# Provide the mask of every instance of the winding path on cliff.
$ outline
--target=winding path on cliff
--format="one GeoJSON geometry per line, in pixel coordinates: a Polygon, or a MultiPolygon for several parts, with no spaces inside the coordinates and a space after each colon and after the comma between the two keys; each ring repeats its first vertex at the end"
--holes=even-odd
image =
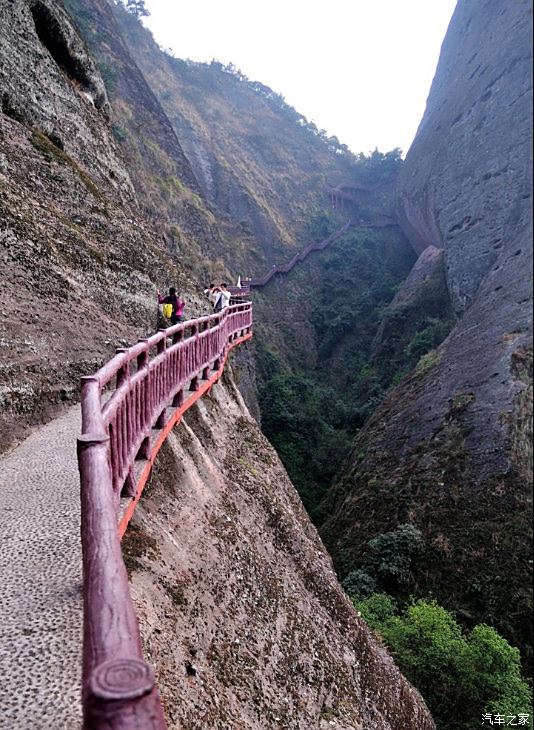
{"type": "MultiPolygon", "coordinates": [[[[325,249],[342,236],[351,228],[357,228],[374,229],[392,227],[398,224],[390,218],[385,215],[383,220],[372,223],[361,220],[351,219],[347,220],[340,228],[326,238],[318,242],[312,242],[302,249],[299,253],[295,254],[289,262],[283,265],[274,265],[264,276],[250,279],[247,283],[251,288],[261,288],[267,285],[276,274],[289,274],[297,264],[305,260],[312,251],[320,251],[325,249]]],[[[349,196],[351,201],[354,198],[349,196]]]]}
{"type": "MultiPolygon", "coordinates": [[[[81,724],[82,648],[83,603],[82,594],[82,554],[80,538],[80,485],[76,453],[76,440],[81,428],[80,408],[77,404],[63,415],[37,430],[11,452],[0,458],[0,584],[0,670],[2,678],[0,690],[0,730],[50,730],[57,728],[79,728],[81,724]]],[[[392,222],[368,224],[350,219],[336,232],[321,242],[310,244],[284,266],[270,272],[256,285],[263,286],[277,273],[287,273],[313,250],[322,250],[352,227],[385,227],[392,222]]]]}
{"type": "MultiPolygon", "coordinates": [[[[77,438],[83,429],[81,406],[76,404],[64,414],[37,430],[18,446],[0,459],[0,674],[0,730],[75,730],[82,726],[83,597],[80,483],[77,456],[77,438]]],[[[239,305],[228,309],[229,315],[215,315],[177,325],[167,331],[177,336],[209,319],[222,322],[219,328],[205,329],[204,335],[184,337],[177,346],[185,354],[194,346],[205,357],[205,347],[197,347],[209,333],[217,345],[221,331],[225,342],[228,335],[220,328],[234,316],[239,330],[241,312],[251,305],[239,305]]],[[[196,361],[189,356],[188,363],[193,370],[186,383],[192,386],[186,391],[181,391],[180,408],[166,408],[172,426],[178,411],[185,412],[222,374],[224,362],[216,352],[219,370],[201,387],[197,384],[196,361]]],[[[164,438],[169,423],[151,423],[149,441],[154,444],[164,438]]],[[[231,330],[231,342],[224,348],[224,359],[232,347],[252,336],[247,334],[238,339],[231,330]]],[[[150,347],[142,339],[133,351],[150,347]]],[[[170,358],[176,355],[176,349],[169,347],[170,358]]],[[[104,521],[104,515],[97,511],[98,522],[104,521]]],[[[151,338],[161,341],[162,333],[151,338]]],[[[123,500],[133,508],[133,500],[123,500]]],[[[163,332],[163,342],[166,347],[167,337],[163,332]]]]}

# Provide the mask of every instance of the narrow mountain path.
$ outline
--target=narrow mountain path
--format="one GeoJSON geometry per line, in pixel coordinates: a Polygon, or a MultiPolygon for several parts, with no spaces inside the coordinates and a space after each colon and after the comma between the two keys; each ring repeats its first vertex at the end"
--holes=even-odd
{"type": "Polygon", "coordinates": [[[263,287],[270,282],[273,277],[278,274],[287,274],[294,268],[296,264],[305,260],[312,251],[319,251],[323,250],[343,235],[351,228],[356,228],[377,229],[397,226],[396,222],[388,216],[384,216],[382,220],[374,223],[353,219],[347,220],[344,225],[324,239],[319,242],[312,242],[305,247],[298,253],[294,255],[290,261],[283,265],[273,265],[270,271],[263,276],[258,278],[253,278],[247,281],[246,286],[250,288],[259,288],[263,287]]]}
{"type": "Polygon", "coordinates": [[[80,431],[80,406],[76,405],[63,415],[36,431],[0,461],[0,730],[78,730],[81,726],[82,578],[79,483],[76,455],[76,439],[80,431]]]}

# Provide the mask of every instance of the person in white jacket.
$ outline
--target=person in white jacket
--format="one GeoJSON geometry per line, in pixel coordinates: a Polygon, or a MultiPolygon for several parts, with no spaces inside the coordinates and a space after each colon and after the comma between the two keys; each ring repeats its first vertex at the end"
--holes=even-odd
{"type": "Polygon", "coordinates": [[[224,282],[221,286],[216,288],[218,295],[216,300],[214,304],[214,311],[217,312],[222,311],[229,306],[230,302],[231,295],[227,288],[227,286],[224,282]]]}
{"type": "Polygon", "coordinates": [[[204,290],[204,295],[206,295],[213,309],[218,298],[219,289],[216,285],[212,283],[208,288],[204,290]]]}

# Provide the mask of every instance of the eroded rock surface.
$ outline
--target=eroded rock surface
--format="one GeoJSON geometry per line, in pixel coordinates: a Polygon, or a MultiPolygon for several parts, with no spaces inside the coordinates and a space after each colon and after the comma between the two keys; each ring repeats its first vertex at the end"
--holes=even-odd
{"type": "MultiPolygon", "coordinates": [[[[0,260],[2,272],[0,303],[0,451],[76,397],[79,376],[93,371],[117,347],[154,331],[156,324],[155,289],[169,280],[192,291],[192,282],[184,277],[182,263],[150,220],[143,215],[122,153],[114,137],[110,109],[101,75],[67,14],[56,0],[0,0],[0,260]]],[[[138,92],[143,78],[138,71],[132,82],[138,92]]]]}
{"type": "Polygon", "coordinates": [[[169,726],[186,730],[270,730],[275,727],[296,730],[364,730],[392,728],[422,730],[435,727],[419,695],[399,673],[393,662],[356,613],[337,582],[329,558],[279,460],[248,413],[232,381],[227,378],[189,412],[163,449],[149,485],[123,543],[135,602],[140,616],[146,655],[156,666],[169,726]]]}
{"type": "Polygon", "coordinates": [[[473,302],[482,279],[497,265],[507,286],[521,285],[525,277],[516,277],[528,258],[528,248],[518,252],[514,241],[524,225],[523,213],[531,207],[532,183],[532,158],[530,144],[532,130],[531,21],[531,4],[526,0],[510,3],[488,0],[462,1],[458,3],[442,48],[440,60],[423,119],[407,156],[399,184],[399,219],[415,248],[420,252],[429,245],[444,248],[450,289],[458,313],[463,312],[473,302]]]}

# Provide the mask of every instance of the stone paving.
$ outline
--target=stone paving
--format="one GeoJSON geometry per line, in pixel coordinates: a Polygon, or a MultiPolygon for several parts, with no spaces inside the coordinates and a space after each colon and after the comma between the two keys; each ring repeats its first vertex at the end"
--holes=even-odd
{"type": "Polygon", "coordinates": [[[81,679],[82,614],[79,480],[76,457],[76,438],[80,430],[80,407],[75,406],[62,416],[37,431],[11,452],[0,459],[0,730],[79,730],[81,723],[80,683],[81,679]]]}

